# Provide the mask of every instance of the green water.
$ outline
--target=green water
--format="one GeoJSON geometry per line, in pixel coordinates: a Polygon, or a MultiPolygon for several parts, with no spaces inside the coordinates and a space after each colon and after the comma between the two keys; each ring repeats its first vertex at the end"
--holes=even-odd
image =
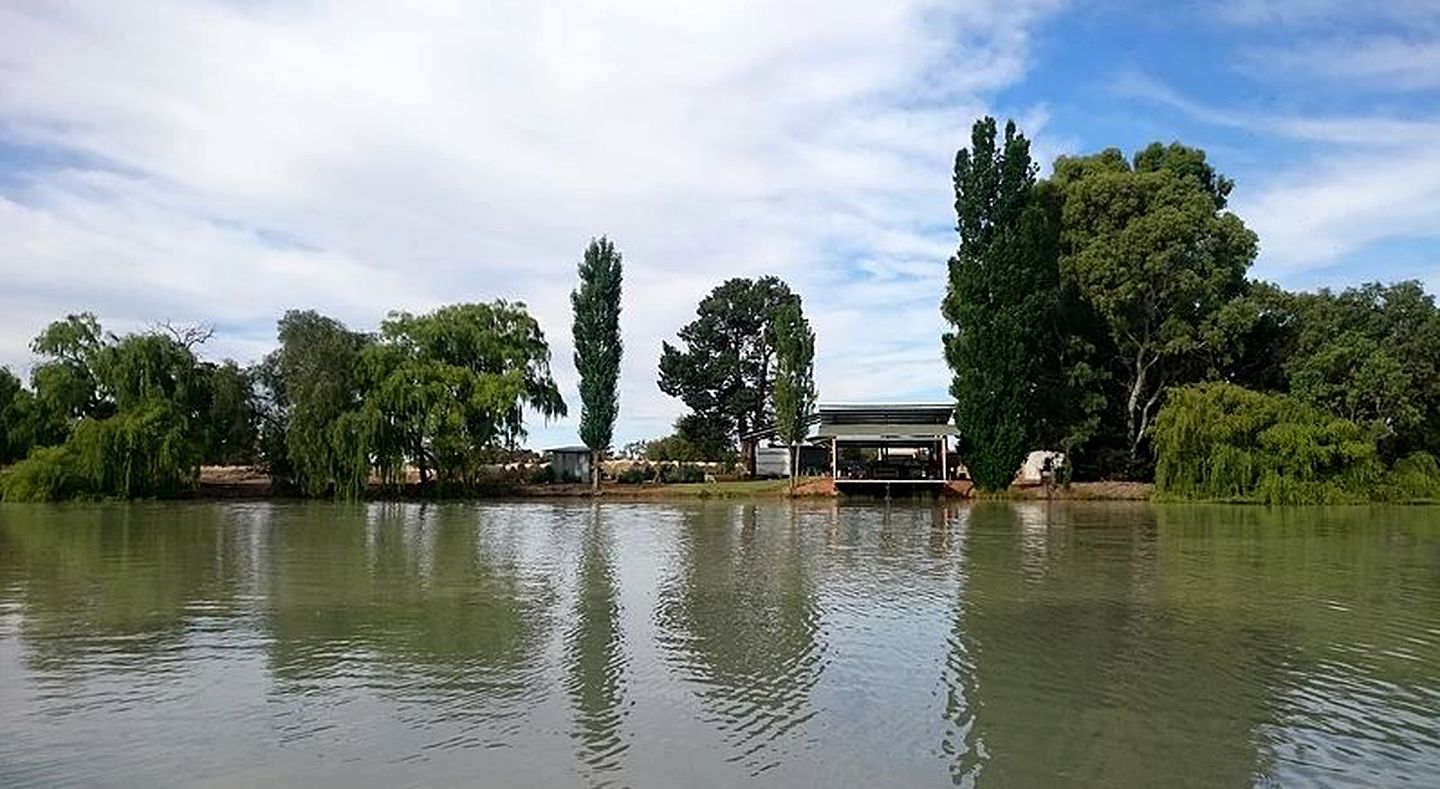
{"type": "Polygon", "coordinates": [[[1440,786],[1440,508],[1335,510],[996,503],[971,507],[586,502],[465,505],[169,504],[0,508],[0,786],[764,786],[1440,786]]]}

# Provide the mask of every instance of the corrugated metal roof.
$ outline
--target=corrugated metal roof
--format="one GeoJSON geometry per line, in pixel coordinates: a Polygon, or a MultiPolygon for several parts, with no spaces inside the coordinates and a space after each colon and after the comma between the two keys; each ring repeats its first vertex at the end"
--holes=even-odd
{"type": "Polygon", "coordinates": [[[894,439],[898,440],[960,435],[958,429],[952,424],[903,424],[895,423],[873,424],[822,424],[816,434],[816,438],[861,439],[869,440],[884,439],[894,439]]]}
{"type": "Polygon", "coordinates": [[[912,425],[944,425],[950,423],[954,408],[953,403],[871,403],[867,404],[822,404],[818,409],[822,425],[903,425],[901,432],[908,432],[912,425]]]}
{"type": "Polygon", "coordinates": [[[548,453],[588,453],[591,451],[587,446],[581,445],[566,446],[551,448],[543,450],[548,453]]]}

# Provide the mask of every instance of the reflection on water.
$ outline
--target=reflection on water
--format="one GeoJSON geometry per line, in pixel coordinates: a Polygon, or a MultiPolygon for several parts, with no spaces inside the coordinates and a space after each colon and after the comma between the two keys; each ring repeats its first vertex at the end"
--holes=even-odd
{"type": "Polygon", "coordinates": [[[661,641],[684,679],[694,684],[705,703],[708,718],[734,748],[733,756],[756,773],[775,766],[784,755],[775,747],[813,715],[807,698],[823,667],[816,639],[819,623],[807,553],[801,550],[801,536],[788,509],[748,505],[733,510],[718,524],[698,513],[686,518],[680,534],[680,565],[674,578],[663,586],[658,616],[662,629],[661,641]]]}
{"type": "Polygon", "coordinates": [[[629,742],[621,730],[624,713],[624,676],[627,663],[619,617],[618,583],[613,566],[612,541],[604,509],[597,504],[590,509],[583,537],[573,622],[567,634],[568,691],[575,708],[575,737],[581,746],[580,758],[584,765],[598,774],[616,771],[629,742]]]}
{"type": "Polygon", "coordinates": [[[0,784],[357,784],[625,785],[1050,786],[1440,785],[1440,509],[1289,509],[985,503],[980,505],[584,504],[393,505],[165,504],[0,508],[0,784]]]}

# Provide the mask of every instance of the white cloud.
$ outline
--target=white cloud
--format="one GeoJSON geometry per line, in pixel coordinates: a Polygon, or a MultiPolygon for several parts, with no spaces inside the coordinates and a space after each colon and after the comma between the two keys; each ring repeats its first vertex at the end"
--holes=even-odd
{"type": "Polygon", "coordinates": [[[1205,123],[1292,142],[1303,155],[1253,175],[1231,200],[1231,208],[1260,236],[1261,250],[1255,274],[1264,278],[1282,278],[1304,271],[1324,269],[1342,257],[1377,241],[1399,238],[1440,240],[1440,152],[1432,143],[1440,137],[1440,119],[1409,120],[1385,116],[1319,117],[1253,112],[1240,108],[1220,108],[1192,100],[1162,83],[1141,74],[1127,73],[1112,82],[1117,93],[1169,106],[1205,123]]]}
{"type": "Polygon", "coordinates": [[[1390,34],[1369,36],[1348,36],[1324,39],[1295,48],[1265,47],[1255,50],[1246,59],[1257,73],[1313,79],[1317,77],[1356,84],[1380,91],[1413,91],[1440,88],[1440,39],[1413,39],[1390,34]]]}
{"type": "Polygon", "coordinates": [[[316,307],[368,328],[390,309],[422,310],[446,302],[509,297],[529,302],[549,332],[563,384],[570,385],[567,296],[582,246],[594,234],[609,233],[627,256],[621,439],[661,432],[680,409],[653,386],[660,342],[689,318],[699,297],[725,277],[776,273],[797,285],[819,328],[821,396],[870,397],[946,386],[938,345],[940,280],[950,245],[950,160],[990,93],[1020,78],[1027,62],[1027,30],[1057,6],[1056,0],[808,0],[711,4],[582,2],[394,3],[323,0],[302,4],[156,1],[144,3],[18,3],[0,9],[0,140],[68,158],[65,169],[38,166],[0,190],[0,275],[0,363],[25,364],[27,340],[51,317],[85,307],[120,330],[161,318],[219,322],[219,351],[252,358],[265,349],[272,321],[287,307],[316,307]],[[872,269],[854,288],[842,278],[856,260],[872,269]]]}

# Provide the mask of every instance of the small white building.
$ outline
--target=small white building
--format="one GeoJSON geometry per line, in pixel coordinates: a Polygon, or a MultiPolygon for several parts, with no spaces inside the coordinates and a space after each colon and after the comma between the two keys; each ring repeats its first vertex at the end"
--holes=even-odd
{"type": "Polygon", "coordinates": [[[588,482],[591,478],[591,450],[583,445],[556,447],[544,451],[550,464],[556,482],[588,482]]]}

